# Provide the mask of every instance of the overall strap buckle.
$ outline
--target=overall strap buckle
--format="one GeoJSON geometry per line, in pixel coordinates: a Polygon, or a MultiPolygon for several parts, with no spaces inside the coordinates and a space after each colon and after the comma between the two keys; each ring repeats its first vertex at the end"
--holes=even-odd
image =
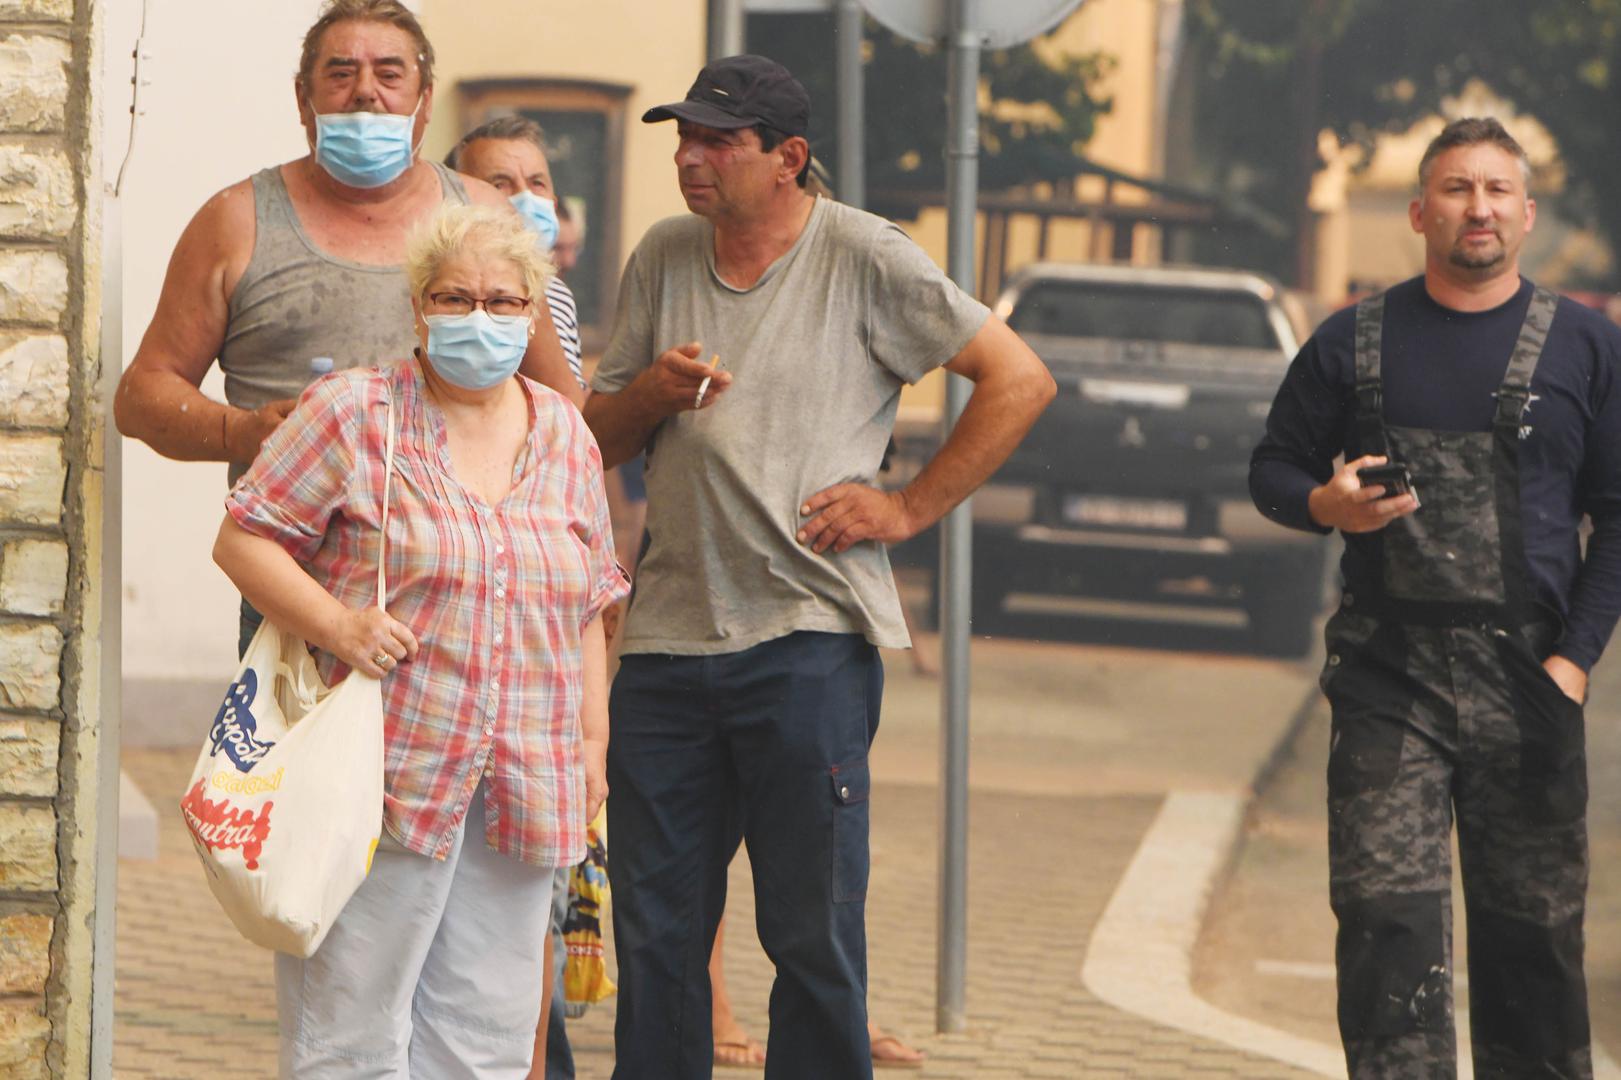
{"type": "Polygon", "coordinates": [[[1528,385],[1504,383],[1493,395],[1497,403],[1495,422],[1499,425],[1518,428],[1527,409],[1536,398],[1528,385]]]}
{"type": "Polygon", "coordinates": [[[1496,425],[1517,429],[1522,438],[1531,430],[1523,426],[1526,411],[1536,399],[1530,388],[1559,303],[1558,295],[1539,286],[1534,290],[1502,383],[1495,395],[1497,400],[1496,425]]]}
{"type": "Polygon", "coordinates": [[[1355,393],[1357,404],[1357,412],[1360,418],[1379,420],[1383,417],[1383,403],[1382,380],[1377,377],[1369,379],[1359,379],[1355,385],[1355,393]]]}

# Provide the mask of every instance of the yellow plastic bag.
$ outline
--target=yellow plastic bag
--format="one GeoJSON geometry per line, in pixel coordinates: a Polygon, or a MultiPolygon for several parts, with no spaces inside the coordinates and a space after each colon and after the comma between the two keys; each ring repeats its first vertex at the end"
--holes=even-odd
{"type": "Polygon", "coordinates": [[[563,928],[567,954],[564,972],[565,1001],[571,1005],[585,1006],[599,1001],[614,993],[617,988],[607,974],[601,919],[609,897],[606,848],[606,829],[605,806],[587,827],[587,853],[585,859],[570,871],[568,909],[563,928]]]}

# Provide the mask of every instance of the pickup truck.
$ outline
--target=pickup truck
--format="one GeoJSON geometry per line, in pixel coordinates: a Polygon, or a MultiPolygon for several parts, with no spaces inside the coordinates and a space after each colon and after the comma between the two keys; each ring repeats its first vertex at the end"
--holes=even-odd
{"type": "MultiPolygon", "coordinates": [[[[1278,286],[1250,272],[1211,269],[1043,263],[1028,267],[1011,281],[995,308],[1047,364],[1059,385],[1059,394],[1012,457],[974,496],[974,612],[978,631],[1011,604],[1026,611],[1056,610],[1050,597],[1088,597],[1151,617],[1200,618],[1209,608],[1244,622],[1256,648],[1274,655],[1302,655],[1311,649],[1314,620],[1322,605],[1328,545],[1324,538],[1280,528],[1256,512],[1247,493],[1248,458],[1298,342],[1278,286]]],[[[897,463],[910,457],[922,432],[902,430],[897,463]]]]}

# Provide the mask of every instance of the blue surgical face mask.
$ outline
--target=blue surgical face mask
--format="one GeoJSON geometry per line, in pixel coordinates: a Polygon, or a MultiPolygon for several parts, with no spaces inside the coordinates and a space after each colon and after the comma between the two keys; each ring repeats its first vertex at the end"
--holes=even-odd
{"type": "Polygon", "coordinates": [[[382,186],[398,178],[411,166],[415,153],[411,135],[421,98],[410,116],[385,113],[359,112],[316,115],[315,161],[336,180],[348,186],[368,189],[382,186]]]}
{"type": "Polygon", "coordinates": [[[428,328],[426,352],[434,370],[448,382],[463,389],[482,390],[494,387],[516,374],[528,346],[532,320],[527,315],[491,316],[481,309],[463,315],[425,315],[424,320],[428,328]]]}
{"type": "Polygon", "coordinates": [[[539,234],[541,248],[548,253],[554,248],[560,227],[553,199],[539,196],[527,189],[509,197],[510,201],[528,226],[539,234]]]}

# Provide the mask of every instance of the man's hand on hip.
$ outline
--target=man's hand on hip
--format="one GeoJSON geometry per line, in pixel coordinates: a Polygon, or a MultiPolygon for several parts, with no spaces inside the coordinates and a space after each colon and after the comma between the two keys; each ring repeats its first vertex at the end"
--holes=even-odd
{"type": "Polygon", "coordinates": [[[637,380],[639,395],[650,410],[661,416],[669,416],[683,411],[710,407],[729,387],[732,377],[730,373],[719,370],[701,357],[702,345],[698,342],[690,342],[663,352],[637,380]],[[698,390],[706,378],[710,379],[700,405],[697,400],[698,390]]]}
{"type": "Polygon", "coordinates": [[[908,539],[918,532],[904,496],[901,492],[886,492],[860,483],[846,483],[833,486],[814,495],[800,507],[801,516],[812,517],[797,533],[797,539],[819,553],[832,547],[835,552],[842,552],[859,542],[869,540],[885,543],[894,543],[908,539]]]}
{"type": "Polygon", "coordinates": [[[1311,518],[1320,525],[1352,533],[1370,532],[1383,528],[1392,520],[1412,513],[1420,507],[1417,498],[1411,493],[1386,498],[1383,485],[1362,486],[1358,473],[1361,469],[1386,463],[1388,459],[1382,456],[1368,455],[1347,463],[1326,483],[1311,492],[1308,503],[1311,518]]]}
{"type": "Polygon", "coordinates": [[[1567,696],[1579,704],[1585,703],[1589,676],[1578,665],[1563,657],[1555,654],[1549,656],[1543,663],[1543,667],[1554,681],[1567,696]]]}

